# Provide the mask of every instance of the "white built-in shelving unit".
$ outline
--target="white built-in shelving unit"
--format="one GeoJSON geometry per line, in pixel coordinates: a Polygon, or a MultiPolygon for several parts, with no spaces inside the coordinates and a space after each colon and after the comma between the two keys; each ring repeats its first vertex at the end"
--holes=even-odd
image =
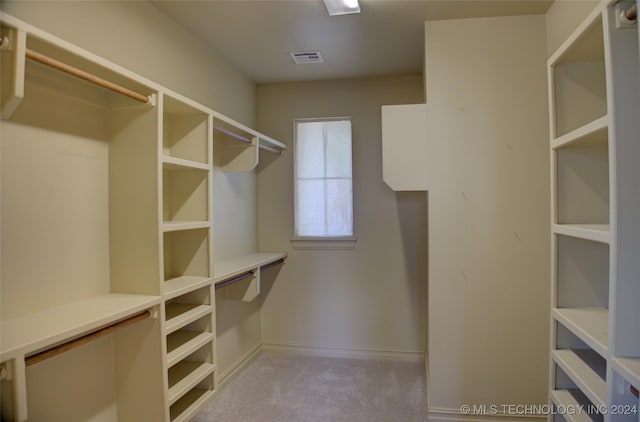
{"type": "Polygon", "coordinates": [[[637,120],[640,115],[640,69],[637,25],[620,24],[619,16],[635,2],[605,2],[599,4],[552,56],[548,62],[550,110],[550,127],[552,230],[552,284],[550,401],[558,406],[583,405],[586,413],[576,415],[550,416],[549,420],[594,421],[639,421],[637,390],[640,386],[640,261],[638,257],[640,246],[640,168],[637,164],[640,150],[637,120]]]}
{"type": "MultiPolygon", "coordinates": [[[[0,343],[2,421],[97,419],[119,421],[189,421],[216,392],[216,332],[214,279],[227,268],[215,269],[213,249],[213,182],[214,128],[223,127],[228,168],[250,170],[257,165],[260,151],[281,153],[285,146],[185,97],[10,16],[3,13],[1,31],[1,179],[2,275],[0,343]],[[235,151],[255,143],[251,165],[241,164],[235,151]]],[[[254,270],[283,256],[254,259],[254,270]]]]}

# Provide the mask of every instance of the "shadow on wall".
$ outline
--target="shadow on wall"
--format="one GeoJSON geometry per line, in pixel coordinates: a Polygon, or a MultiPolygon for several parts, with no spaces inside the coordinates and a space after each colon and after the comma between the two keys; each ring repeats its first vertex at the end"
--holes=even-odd
{"type": "MultiPolygon", "coordinates": [[[[428,313],[427,307],[420,304],[428,304],[428,226],[427,222],[428,216],[428,192],[420,191],[396,191],[395,196],[403,252],[405,272],[409,285],[406,290],[411,304],[411,310],[414,314],[414,321],[420,320],[425,321],[424,327],[428,327],[427,321],[428,313]],[[415,234],[422,232],[422,236],[415,234]]],[[[427,333],[415,333],[420,337],[424,336],[426,342],[428,338],[427,333]]],[[[428,344],[425,343],[425,352],[428,350],[428,344]]]]}

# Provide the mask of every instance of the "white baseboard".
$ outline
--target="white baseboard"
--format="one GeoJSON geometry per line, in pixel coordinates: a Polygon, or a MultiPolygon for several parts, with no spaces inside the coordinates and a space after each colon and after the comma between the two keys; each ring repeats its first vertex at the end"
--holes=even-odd
{"type": "Polygon", "coordinates": [[[501,414],[491,415],[467,415],[460,413],[459,409],[429,408],[427,420],[429,422],[540,422],[546,419],[546,415],[534,416],[533,415],[523,416],[501,414]]]}
{"type": "Polygon", "coordinates": [[[217,381],[217,387],[216,385],[218,391],[223,387],[236,376],[241,372],[262,353],[262,344],[258,343],[238,359],[227,369],[222,373],[217,381]]]}
{"type": "Polygon", "coordinates": [[[327,357],[353,358],[364,359],[390,360],[414,362],[424,362],[424,352],[418,351],[408,351],[352,348],[336,347],[323,347],[295,344],[263,342],[262,347],[264,352],[282,353],[299,354],[312,356],[327,357]]]}

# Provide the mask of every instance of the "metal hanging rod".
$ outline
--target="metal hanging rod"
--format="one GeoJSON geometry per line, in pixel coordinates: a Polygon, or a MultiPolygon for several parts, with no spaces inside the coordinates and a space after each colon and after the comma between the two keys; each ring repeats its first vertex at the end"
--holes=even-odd
{"type": "MultiPolygon", "coordinates": [[[[217,126],[213,126],[213,129],[218,132],[222,133],[242,142],[247,143],[252,143],[252,140],[244,136],[238,134],[226,129],[217,126]]],[[[258,142],[259,148],[282,156],[282,151],[276,148],[271,147],[262,144],[258,142]]]]}
{"type": "Polygon", "coordinates": [[[215,285],[215,287],[216,291],[218,289],[237,282],[247,278],[255,276],[253,271],[249,271],[247,272],[227,280],[215,285]]]}
{"type": "Polygon", "coordinates": [[[46,350],[27,357],[25,359],[26,367],[45,360],[63,353],[69,350],[73,349],[125,327],[150,317],[152,315],[151,311],[147,310],[133,316],[95,331],[82,336],[46,350]]]}
{"type": "Polygon", "coordinates": [[[284,263],[286,259],[282,258],[275,261],[265,265],[261,267],[260,268],[261,271],[268,269],[272,267],[280,265],[284,263]]]}
{"type": "MultiPolygon", "coordinates": [[[[26,57],[32,60],[53,68],[84,80],[136,100],[147,105],[151,102],[151,97],[134,91],[116,84],[64,63],[40,53],[27,49],[26,52],[26,57]]],[[[2,41],[4,43],[4,37],[2,41]]]]}

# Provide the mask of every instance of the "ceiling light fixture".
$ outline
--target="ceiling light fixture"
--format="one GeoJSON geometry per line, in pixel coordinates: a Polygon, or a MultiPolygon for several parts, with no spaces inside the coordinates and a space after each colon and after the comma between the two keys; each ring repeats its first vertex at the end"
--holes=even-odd
{"type": "Polygon", "coordinates": [[[357,0],[323,0],[330,16],[341,15],[347,14],[360,13],[360,7],[357,0]]]}

